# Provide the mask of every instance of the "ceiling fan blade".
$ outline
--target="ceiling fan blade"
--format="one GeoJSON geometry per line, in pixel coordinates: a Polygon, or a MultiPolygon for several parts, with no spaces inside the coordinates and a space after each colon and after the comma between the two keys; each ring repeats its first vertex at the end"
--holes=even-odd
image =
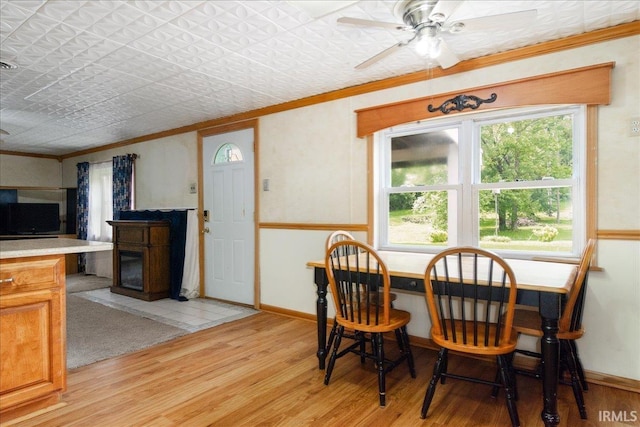
{"type": "Polygon", "coordinates": [[[508,28],[512,28],[530,25],[537,15],[537,10],[533,9],[525,11],[501,14],[469,19],[448,23],[444,29],[456,28],[456,25],[460,23],[465,26],[460,30],[451,32],[484,31],[493,31],[508,28]]]}
{"type": "Polygon", "coordinates": [[[342,17],[338,18],[337,22],[343,24],[348,24],[362,26],[383,28],[387,29],[396,30],[402,30],[404,31],[409,30],[413,30],[412,28],[405,25],[394,23],[385,22],[368,20],[356,18],[342,17]]]}
{"type": "Polygon", "coordinates": [[[355,69],[363,69],[373,64],[394,53],[398,50],[409,43],[404,41],[396,44],[384,50],[356,66],[355,69]]]}
{"type": "Polygon", "coordinates": [[[464,1],[465,0],[448,0],[446,1],[442,0],[437,2],[429,17],[433,21],[441,23],[450,19],[453,14],[464,1]]]}
{"type": "Polygon", "coordinates": [[[442,69],[449,68],[457,64],[460,60],[455,53],[451,51],[447,43],[443,39],[440,43],[440,47],[441,51],[439,56],[435,59],[440,65],[442,69]]]}

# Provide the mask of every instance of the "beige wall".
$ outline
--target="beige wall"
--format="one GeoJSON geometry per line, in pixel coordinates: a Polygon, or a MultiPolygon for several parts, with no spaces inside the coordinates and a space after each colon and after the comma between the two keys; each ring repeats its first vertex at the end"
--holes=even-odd
{"type": "Polygon", "coordinates": [[[65,186],[77,186],[77,171],[76,164],[83,161],[96,162],[111,160],[113,156],[128,153],[136,153],[139,157],[135,162],[136,172],[136,209],[191,208],[197,207],[197,194],[190,194],[189,189],[190,183],[197,183],[197,148],[196,133],[192,132],[175,136],[103,151],[64,160],[63,167],[62,180],[65,186]]]}
{"type": "MultiPolygon", "coordinates": [[[[640,137],[629,137],[628,126],[631,117],[640,117],[640,65],[637,53],[640,49],[640,35],[479,70],[266,116],[260,118],[260,149],[256,159],[260,166],[259,180],[270,178],[270,192],[260,190],[260,220],[264,222],[337,224],[342,223],[364,224],[367,220],[366,157],[366,141],[355,136],[356,109],[515,79],[606,62],[615,61],[611,105],[599,107],[598,154],[598,228],[624,230],[640,230],[640,137]]],[[[597,251],[598,263],[603,270],[591,274],[585,317],[587,333],[580,343],[581,356],[586,370],[640,380],[640,273],[637,261],[640,257],[640,241],[599,241],[597,251]]],[[[62,186],[75,186],[75,163],[84,160],[93,161],[104,160],[117,153],[135,152],[141,156],[137,163],[138,208],[197,207],[197,195],[188,194],[189,183],[197,181],[197,141],[195,132],[63,161],[62,186]]],[[[329,232],[308,230],[261,229],[259,246],[261,303],[305,313],[315,313],[315,290],[312,271],[304,265],[309,260],[322,258],[324,241],[329,232]]],[[[427,313],[423,297],[401,294],[396,305],[413,313],[409,331],[412,335],[426,337],[428,333],[427,313]]],[[[47,175],[50,161],[36,160],[43,163],[42,174],[47,175]]],[[[46,182],[49,178],[39,177],[36,182],[46,182]]],[[[12,183],[19,178],[9,177],[12,183]]]]}
{"type": "Polygon", "coordinates": [[[355,120],[350,99],[344,99],[267,116],[260,119],[260,151],[259,156],[261,179],[270,178],[270,191],[260,193],[260,218],[262,222],[329,223],[365,223],[367,206],[366,177],[366,145],[364,140],[355,139],[355,120]]]}
{"type": "MultiPolygon", "coordinates": [[[[58,160],[52,159],[10,155],[0,155],[0,186],[7,187],[17,186],[18,187],[62,187],[62,165],[58,160]]],[[[74,183],[73,187],[77,186],[74,183]]]]}

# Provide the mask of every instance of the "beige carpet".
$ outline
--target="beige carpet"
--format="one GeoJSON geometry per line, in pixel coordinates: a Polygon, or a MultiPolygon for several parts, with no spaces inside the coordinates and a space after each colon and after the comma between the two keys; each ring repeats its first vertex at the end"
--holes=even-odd
{"type": "Polygon", "coordinates": [[[139,350],[189,333],[189,331],[109,307],[83,298],[70,293],[67,297],[67,368],[72,369],[106,359],[139,350]]]}
{"type": "Polygon", "coordinates": [[[87,275],[80,273],[82,274],[72,274],[66,276],[66,290],[67,294],[92,290],[110,287],[112,284],[112,279],[104,277],[100,277],[93,275],[87,275]]]}
{"type": "Polygon", "coordinates": [[[112,279],[88,275],[77,274],[66,276],[67,309],[67,369],[73,369],[99,361],[146,348],[201,329],[212,327],[257,313],[256,310],[217,302],[210,300],[197,300],[219,307],[222,314],[220,318],[197,327],[159,316],[146,313],[108,301],[98,295],[104,291],[108,293],[108,287],[112,284],[112,279]]]}

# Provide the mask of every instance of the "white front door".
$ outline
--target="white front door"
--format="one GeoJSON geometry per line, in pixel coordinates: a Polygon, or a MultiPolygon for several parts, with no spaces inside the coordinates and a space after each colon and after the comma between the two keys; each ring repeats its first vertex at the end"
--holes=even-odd
{"type": "Polygon", "coordinates": [[[254,287],[254,177],[253,128],[209,136],[203,138],[203,196],[204,210],[209,212],[204,222],[205,296],[245,304],[254,305],[255,294],[254,287]]]}

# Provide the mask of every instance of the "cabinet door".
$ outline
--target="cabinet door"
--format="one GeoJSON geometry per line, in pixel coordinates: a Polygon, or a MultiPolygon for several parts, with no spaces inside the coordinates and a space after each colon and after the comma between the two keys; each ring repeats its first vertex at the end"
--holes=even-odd
{"type": "MultiPolygon", "coordinates": [[[[60,278],[60,272],[64,273],[64,258],[40,261],[31,273],[36,273],[29,284],[22,281],[28,282],[29,273],[10,272],[17,280],[10,282],[13,286],[13,292],[7,293],[6,287],[0,298],[0,409],[2,410],[49,395],[62,392],[66,389],[65,300],[61,283],[55,279],[51,282],[44,277],[60,278]],[[43,274],[47,269],[53,275],[43,274]],[[45,263],[49,268],[40,268],[45,263]]],[[[5,264],[1,266],[2,276],[6,276],[15,266],[5,264]]]]}

